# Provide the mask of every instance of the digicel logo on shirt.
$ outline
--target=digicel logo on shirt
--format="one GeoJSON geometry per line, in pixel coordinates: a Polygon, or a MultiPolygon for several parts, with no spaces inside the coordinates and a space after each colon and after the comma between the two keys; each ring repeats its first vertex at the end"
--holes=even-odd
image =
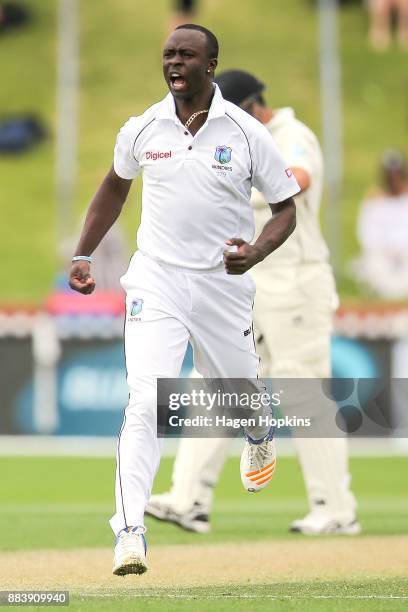
{"type": "Polygon", "coordinates": [[[166,159],[171,158],[172,154],[172,153],[171,149],[170,151],[164,152],[157,151],[157,152],[150,151],[146,152],[146,160],[151,160],[155,161],[159,159],[166,159]]]}

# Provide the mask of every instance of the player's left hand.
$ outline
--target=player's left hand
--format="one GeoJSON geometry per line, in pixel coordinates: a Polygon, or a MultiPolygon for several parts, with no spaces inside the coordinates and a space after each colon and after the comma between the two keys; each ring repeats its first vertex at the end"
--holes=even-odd
{"type": "Polygon", "coordinates": [[[226,246],[237,246],[236,252],[224,251],[224,263],[227,274],[239,275],[243,274],[263,259],[263,256],[260,250],[256,247],[239,238],[233,238],[226,241],[226,246]]]}

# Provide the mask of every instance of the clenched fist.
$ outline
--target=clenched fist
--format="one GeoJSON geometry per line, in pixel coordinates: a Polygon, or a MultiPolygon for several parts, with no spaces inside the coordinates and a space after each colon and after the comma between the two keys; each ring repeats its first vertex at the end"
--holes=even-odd
{"type": "Polygon", "coordinates": [[[93,292],[95,288],[95,282],[90,273],[90,264],[86,261],[79,260],[72,263],[70,274],[69,284],[72,289],[79,292],[83,294],[89,294],[93,292]]]}
{"type": "Polygon", "coordinates": [[[234,238],[226,241],[226,245],[231,246],[237,246],[237,250],[234,252],[224,251],[224,263],[227,274],[239,275],[243,274],[263,259],[263,256],[261,250],[239,238],[234,238]]]}

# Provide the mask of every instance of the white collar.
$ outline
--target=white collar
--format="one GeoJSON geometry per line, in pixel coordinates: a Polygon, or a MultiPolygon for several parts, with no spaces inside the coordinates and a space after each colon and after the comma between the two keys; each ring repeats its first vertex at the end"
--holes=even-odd
{"type": "Polygon", "coordinates": [[[289,107],[286,107],[275,110],[272,118],[266,125],[267,128],[274,129],[294,119],[295,119],[295,113],[293,108],[289,107]]]}
{"type": "MultiPolygon", "coordinates": [[[[175,100],[170,91],[161,102],[158,111],[156,115],[156,119],[167,119],[172,120],[177,123],[181,123],[180,122],[176,114],[175,100]]],[[[225,101],[217,84],[214,83],[214,94],[209,111],[208,120],[223,116],[225,115],[225,101]]]]}

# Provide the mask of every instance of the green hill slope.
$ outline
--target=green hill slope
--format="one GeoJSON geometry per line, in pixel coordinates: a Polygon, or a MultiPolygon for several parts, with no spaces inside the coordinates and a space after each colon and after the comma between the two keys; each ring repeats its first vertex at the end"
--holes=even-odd
{"type": "MultiPolygon", "coordinates": [[[[0,36],[0,73],[3,77],[0,92],[0,113],[34,110],[50,127],[50,139],[34,151],[20,158],[0,157],[0,202],[3,231],[0,252],[3,264],[0,268],[0,301],[40,301],[47,293],[61,264],[56,254],[56,234],[54,180],[56,45],[56,2],[27,1],[36,19],[30,27],[15,33],[0,36]]],[[[81,2],[81,76],[79,143],[79,176],[75,213],[78,218],[110,164],[116,132],[129,115],[138,113],[165,94],[165,86],[161,74],[161,48],[171,3],[164,0],[137,3],[133,0],[81,2]]],[[[236,0],[232,2],[202,1],[201,22],[215,31],[221,42],[220,68],[240,67],[256,72],[268,85],[268,100],[273,106],[293,105],[300,117],[320,134],[319,88],[316,8],[305,0],[236,0]]],[[[354,231],[356,211],[362,196],[375,179],[378,159],[383,149],[389,146],[406,147],[407,123],[406,99],[407,57],[394,49],[380,56],[372,52],[366,44],[367,20],[363,9],[357,6],[341,9],[341,32],[343,83],[345,176],[342,206],[342,260],[344,268],[357,249],[354,231]]],[[[138,184],[133,190],[122,219],[132,249],[139,216],[138,197],[140,189],[138,184]]],[[[340,275],[339,284],[343,295],[356,295],[357,289],[340,275]]]]}

